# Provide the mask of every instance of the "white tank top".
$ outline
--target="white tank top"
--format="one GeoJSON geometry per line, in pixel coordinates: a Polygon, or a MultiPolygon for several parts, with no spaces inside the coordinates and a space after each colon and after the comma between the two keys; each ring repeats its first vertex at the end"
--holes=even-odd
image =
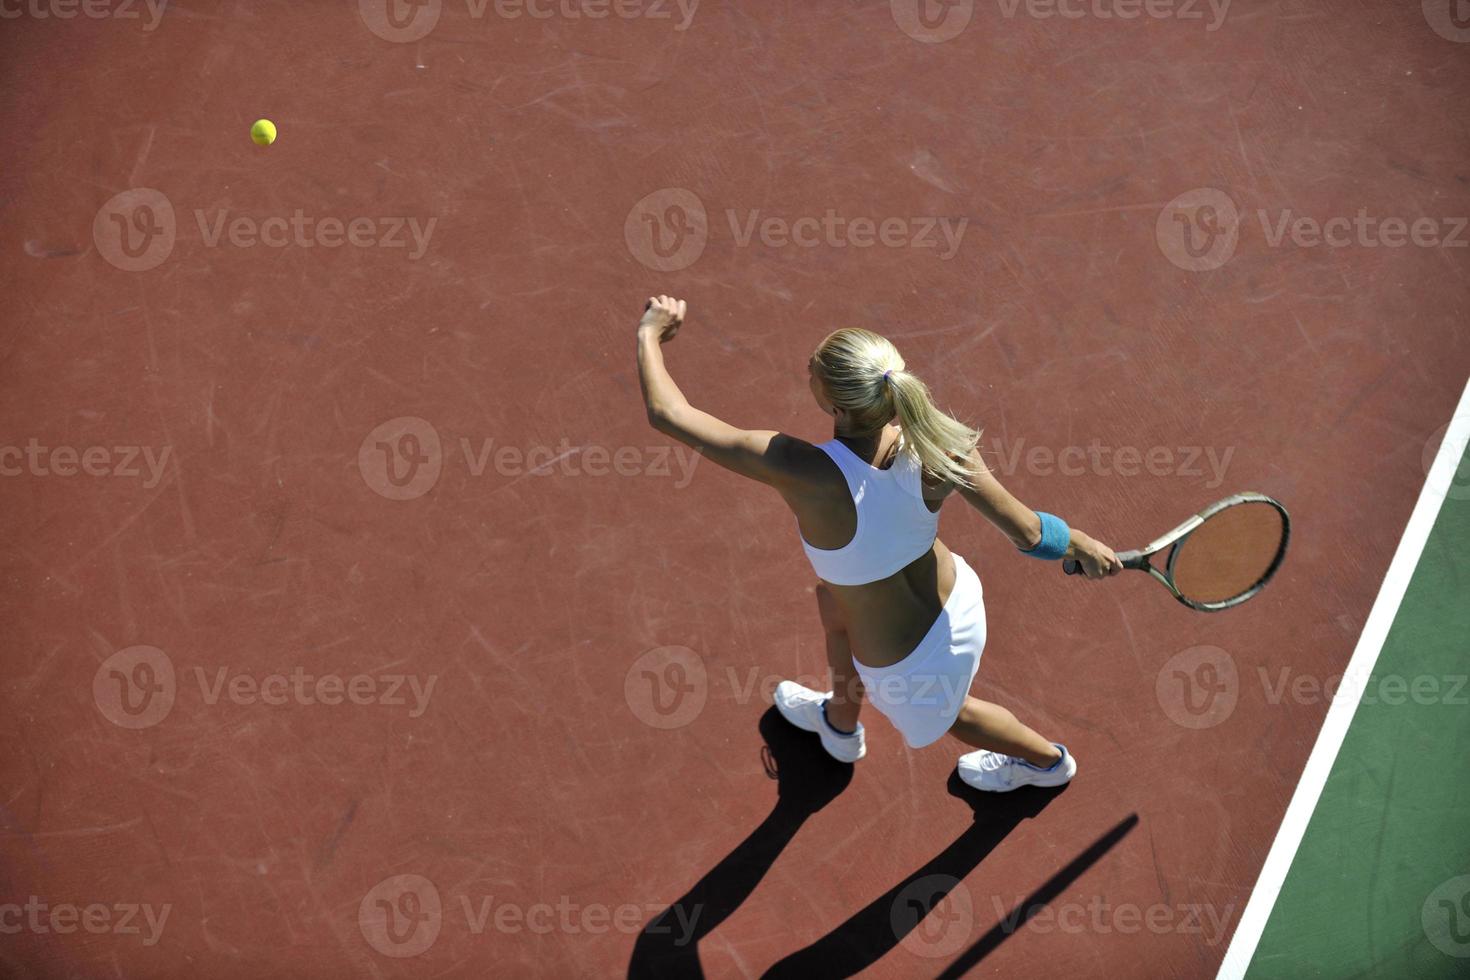
{"type": "Polygon", "coordinates": [[[850,542],[836,550],[817,549],[802,539],[803,549],[819,579],[838,585],[858,585],[884,579],[907,566],[931,548],[937,536],[939,515],[929,510],[923,497],[922,468],[917,459],[903,450],[901,436],[898,453],[890,469],[875,469],[837,439],[818,445],[837,465],[845,477],[856,511],[856,530],[850,542]]]}

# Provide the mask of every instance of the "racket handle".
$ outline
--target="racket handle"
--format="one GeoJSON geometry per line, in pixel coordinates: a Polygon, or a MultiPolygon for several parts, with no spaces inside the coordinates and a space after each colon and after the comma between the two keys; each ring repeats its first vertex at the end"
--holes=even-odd
{"type": "MultiPolygon", "coordinates": [[[[1139,551],[1117,552],[1117,557],[1125,569],[1148,568],[1148,562],[1143,552],[1139,551]]],[[[1083,569],[1080,562],[1075,559],[1065,559],[1063,563],[1064,573],[1069,576],[1083,574],[1083,569]]]]}

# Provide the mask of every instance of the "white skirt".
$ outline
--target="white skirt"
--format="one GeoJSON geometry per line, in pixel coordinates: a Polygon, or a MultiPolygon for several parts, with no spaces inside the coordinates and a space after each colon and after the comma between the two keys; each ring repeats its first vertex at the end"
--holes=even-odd
{"type": "Polygon", "coordinates": [[[918,748],[935,742],[951,728],[963,704],[977,671],[987,635],[982,586],[976,572],[958,555],[954,555],[956,583],[938,618],[914,650],[902,660],[888,667],[870,667],[854,660],[854,665],[863,682],[867,700],[889,719],[911,747],[918,748]]]}

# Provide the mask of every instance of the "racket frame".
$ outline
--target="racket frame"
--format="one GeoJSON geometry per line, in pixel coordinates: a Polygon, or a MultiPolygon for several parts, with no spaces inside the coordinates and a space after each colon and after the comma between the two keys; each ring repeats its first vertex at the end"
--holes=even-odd
{"type": "Polygon", "coordinates": [[[1124,568],[1145,571],[1168,589],[1177,601],[1194,610],[1205,612],[1220,611],[1238,606],[1256,595],[1270,582],[1284,561],[1290,538],[1291,528],[1290,515],[1282,504],[1269,496],[1256,492],[1241,492],[1221,500],[1195,515],[1141,549],[1116,553],[1124,568]],[[1245,592],[1226,600],[1211,602],[1194,600],[1181,593],[1173,581],[1175,562],[1190,534],[1212,517],[1227,509],[1247,503],[1264,503],[1276,509],[1282,521],[1281,541],[1269,566],[1254,586],[1245,592]],[[1162,570],[1150,561],[1165,548],[1170,548],[1162,570]]]}

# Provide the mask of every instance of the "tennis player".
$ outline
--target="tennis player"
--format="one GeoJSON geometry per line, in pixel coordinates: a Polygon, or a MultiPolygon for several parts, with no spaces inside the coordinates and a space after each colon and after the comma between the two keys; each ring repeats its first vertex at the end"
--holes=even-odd
{"type": "Polygon", "coordinates": [[[987,638],[982,588],[975,571],[937,539],[938,510],[956,491],[1028,556],[1042,560],[1076,559],[1091,580],[1123,570],[1113,550],[1047,513],[1035,513],[1006,491],[979,459],[977,432],[936,409],[926,385],[910,371],[892,343],[867,329],[840,329],[824,339],[808,361],[811,394],[834,423],[834,439],[816,446],[774,431],[742,430],[692,406],[668,373],[660,346],[674,338],[685,318],[686,302],[662,295],[650,298],[638,327],[638,364],[649,420],[654,427],[729,470],[774,487],[793,511],[804,550],[818,579],[816,594],[833,689],[821,693],[784,680],[775,689],[775,705],[787,721],[818,736],[828,754],[849,764],[865,755],[865,731],[858,719],[864,700],[870,701],[914,748],[929,745],[948,733],[975,750],[959,757],[958,774],[967,784],[986,791],[1009,791],[1024,785],[1054,786],[1069,782],[1078,768],[1070,752],[1023,724],[1007,708],[968,695],[987,638]]]}

